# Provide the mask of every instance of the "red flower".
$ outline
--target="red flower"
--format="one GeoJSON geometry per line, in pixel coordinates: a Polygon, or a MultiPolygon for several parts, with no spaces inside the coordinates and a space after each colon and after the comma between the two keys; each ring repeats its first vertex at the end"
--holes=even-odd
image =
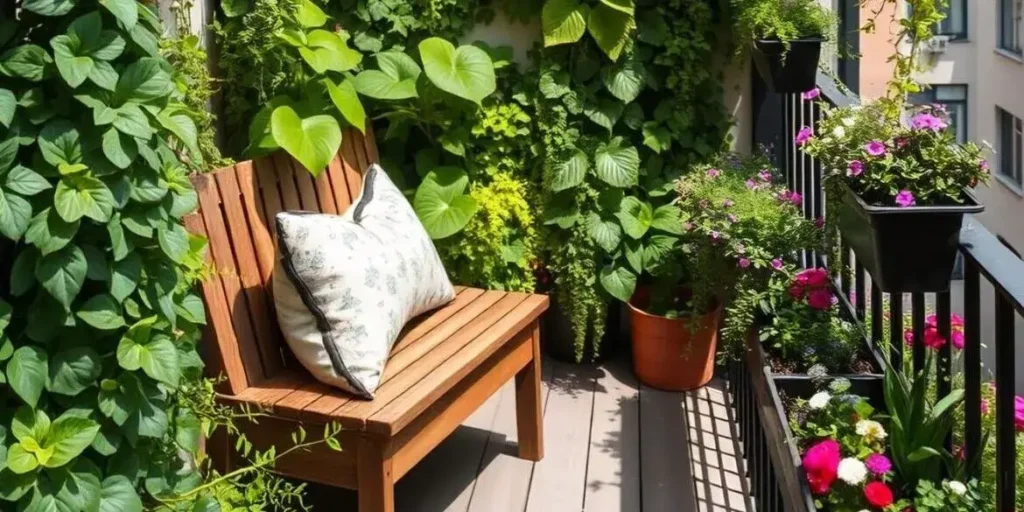
{"type": "Polygon", "coordinates": [[[802,286],[813,287],[815,288],[825,286],[828,280],[828,275],[826,270],[821,268],[813,268],[802,271],[795,278],[796,283],[802,286]]]}
{"type": "Polygon", "coordinates": [[[883,508],[892,505],[894,498],[891,489],[884,483],[880,481],[875,481],[866,485],[864,489],[865,498],[873,506],[883,508]]]}
{"type": "Polygon", "coordinates": [[[811,447],[805,454],[803,460],[803,465],[806,473],[809,486],[812,492],[817,495],[823,495],[828,493],[832,484],[837,477],[837,471],[840,460],[840,444],[833,439],[826,439],[811,447]]]}
{"type": "Polygon", "coordinates": [[[803,287],[798,284],[795,284],[790,287],[789,291],[790,295],[793,299],[799,300],[803,297],[804,291],[803,287]]]}
{"type": "Polygon", "coordinates": [[[939,350],[945,345],[946,341],[939,333],[937,327],[926,327],[924,333],[924,338],[923,342],[926,347],[935,350],[939,350]]]}
{"type": "Polygon", "coordinates": [[[808,303],[812,308],[820,310],[826,310],[830,308],[832,304],[833,295],[830,289],[826,288],[819,288],[810,292],[808,296],[808,303]]]}

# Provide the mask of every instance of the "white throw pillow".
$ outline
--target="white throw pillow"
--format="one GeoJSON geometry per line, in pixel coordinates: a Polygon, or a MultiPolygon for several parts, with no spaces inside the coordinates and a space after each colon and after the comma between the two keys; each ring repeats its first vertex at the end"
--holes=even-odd
{"type": "Polygon", "coordinates": [[[342,216],[303,212],[283,212],[276,215],[279,256],[273,283],[278,320],[286,340],[300,362],[320,381],[370,399],[379,384],[392,346],[406,322],[418,315],[446,304],[455,298],[455,292],[432,242],[406,199],[380,167],[374,164],[366,171],[361,196],[342,216]]]}

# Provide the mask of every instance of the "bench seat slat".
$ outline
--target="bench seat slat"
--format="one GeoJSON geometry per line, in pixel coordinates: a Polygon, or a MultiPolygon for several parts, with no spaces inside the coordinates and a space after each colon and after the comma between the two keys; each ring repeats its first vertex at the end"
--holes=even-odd
{"type": "Polygon", "coordinates": [[[406,325],[394,346],[391,353],[392,358],[407,347],[420,339],[436,327],[449,319],[478,298],[485,291],[480,289],[462,289],[456,288],[457,298],[449,304],[427,315],[423,315],[406,325]]]}

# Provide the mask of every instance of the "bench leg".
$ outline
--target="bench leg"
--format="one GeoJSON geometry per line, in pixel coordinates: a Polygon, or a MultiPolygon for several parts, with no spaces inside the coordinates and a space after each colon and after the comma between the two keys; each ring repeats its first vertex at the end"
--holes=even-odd
{"type": "Polygon", "coordinates": [[[533,327],[533,332],[531,342],[533,350],[533,360],[516,375],[516,390],[518,453],[520,458],[537,462],[543,458],[543,415],[541,397],[541,372],[540,333],[539,324],[535,323],[533,327]]]}
{"type": "Polygon", "coordinates": [[[394,512],[394,480],[391,458],[384,455],[385,447],[379,442],[366,438],[360,438],[357,455],[357,468],[359,512],[394,512]]]}

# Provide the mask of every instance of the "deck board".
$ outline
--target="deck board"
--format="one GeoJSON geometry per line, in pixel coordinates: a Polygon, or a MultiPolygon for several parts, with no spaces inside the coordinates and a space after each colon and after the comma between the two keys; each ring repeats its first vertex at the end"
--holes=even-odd
{"type": "Polygon", "coordinates": [[[638,384],[627,362],[623,361],[611,361],[599,370],[601,374],[596,382],[584,501],[584,511],[589,512],[613,512],[639,510],[641,505],[640,474],[640,408],[638,384]]]}

